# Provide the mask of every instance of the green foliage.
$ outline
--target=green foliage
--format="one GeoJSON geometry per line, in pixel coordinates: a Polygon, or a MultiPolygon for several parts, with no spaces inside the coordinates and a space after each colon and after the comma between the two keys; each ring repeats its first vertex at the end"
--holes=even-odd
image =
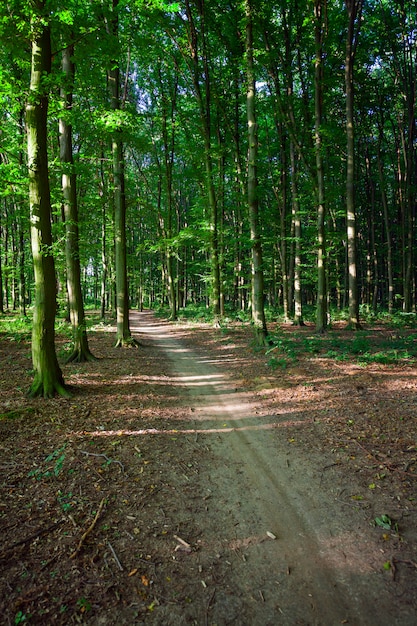
{"type": "Polygon", "coordinates": [[[268,365],[273,369],[281,367],[287,367],[291,364],[296,362],[299,357],[309,355],[313,358],[323,357],[339,361],[353,360],[364,365],[372,363],[391,364],[403,361],[413,362],[417,357],[414,337],[397,335],[382,340],[377,336],[362,330],[355,333],[345,331],[341,334],[336,331],[330,331],[323,335],[312,334],[308,335],[296,332],[289,334],[279,330],[270,337],[272,347],[266,351],[268,365]]]}
{"type": "Polygon", "coordinates": [[[77,600],[77,605],[82,613],[86,613],[90,611],[91,611],[92,607],[91,602],[87,599],[84,597],[82,597],[77,600]]]}
{"type": "Polygon", "coordinates": [[[64,451],[66,447],[65,443],[61,448],[55,450],[51,453],[44,459],[43,466],[30,471],[28,474],[28,477],[33,477],[37,480],[47,479],[53,477],[57,478],[62,470],[65,459],[65,455],[64,451]]]}
{"type": "Polygon", "coordinates": [[[395,530],[398,534],[398,523],[393,520],[389,515],[385,514],[375,518],[374,523],[377,526],[383,529],[388,530],[395,530]]]}
{"type": "Polygon", "coordinates": [[[29,341],[31,337],[32,329],[32,323],[31,318],[24,316],[15,316],[7,315],[1,317],[1,334],[10,341],[20,342],[29,341]]]}
{"type": "Polygon", "coordinates": [[[57,498],[58,502],[63,512],[66,513],[70,511],[72,509],[73,505],[72,499],[74,495],[70,492],[67,494],[63,494],[60,489],[59,491],[58,489],[57,498]]]}
{"type": "Polygon", "coordinates": [[[16,626],[22,624],[26,623],[31,617],[30,613],[26,614],[21,611],[18,611],[15,616],[14,623],[16,626]]]}
{"type": "MultiPolygon", "coordinates": [[[[206,303],[180,313],[185,317],[211,321],[206,302],[210,297],[210,246],[212,231],[204,154],[209,149],[219,220],[219,253],[224,294],[238,302],[242,292],[249,301],[251,243],[246,208],[247,123],[245,107],[243,19],[242,4],[201,3],[191,4],[199,49],[196,68],[190,55],[190,30],[179,3],[161,0],[124,0],[118,3],[119,37],[111,35],[112,4],[70,0],[48,12],[54,43],[75,42],[76,71],[73,106],[67,118],[72,122],[80,217],[80,254],[85,302],[98,307],[98,289],[103,272],[102,241],[106,234],[107,295],[110,302],[114,274],[113,181],[109,140],[116,132],[124,141],[125,192],[128,204],[128,249],[129,275],[134,295],[140,285],[143,301],[157,307],[166,305],[166,274],[163,256],[168,249],[174,255],[174,280],[183,285],[189,301],[206,303]],[[121,66],[120,111],[110,109],[107,73],[117,59],[121,66]],[[205,115],[210,127],[205,146],[200,117],[205,115]]],[[[258,157],[259,214],[264,250],[265,293],[268,303],[281,302],[283,275],[291,276],[295,242],[300,243],[304,321],[314,321],[317,274],[316,179],[314,147],[311,130],[314,126],[314,23],[312,5],[291,0],[287,3],[260,3],[255,12],[254,44],[260,145],[258,157]],[[291,188],[296,181],[301,237],[294,237],[291,188]],[[289,145],[296,147],[297,180],[293,180],[289,145]],[[287,258],[283,260],[281,244],[287,245],[287,258]]],[[[383,313],[374,311],[371,290],[378,286],[378,308],[387,306],[387,226],[380,210],[386,195],[392,241],[396,243],[392,261],[396,294],[395,306],[403,307],[405,289],[403,263],[408,242],[398,223],[399,198],[412,197],[416,176],[400,177],[412,155],[414,138],[407,130],[414,128],[407,116],[413,109],[413,77],[415,73],[409,52],[414,41],[414,4],[405,1],[400,12],[393,1],[364,3],[361,30],[356,49],[356,148],[358,163],[370,163],[370,167],[358,168],[356,197],[360,288],[365,300],[360,306],[361,321],[372,324],[383,313]],[[403,150],[398,159],[397,147],[402,140],[403,150]],[[372,275],[373,267],[379,267],[378,276],[372,275]]],[[[0,102],[1,134],[0,157],[0,221],[4,234],[0,247],[5,292],[11,301],[19,275],[13,249],[22,230],[26,290],[33,295],[27,202],[27,165],[23,114],[29,82],[31,19],[36,3],[12,1],[0,5],[0,102]]],[[[346,311],[336,312],[332,307],[344,301],[348,269],[346,265],[345,162],[340,156],[345,150],[344,39],[346,35],[346,14],[337,3],[328,3],[325,40],[323,120],[322,132],[328,213],[326,258],[330,308],[333,320],[345,319],[346,311]]],[[[60,283],[65,284],[64,238],[61,216],[61,168],[55,138],[58,119],[64,109],[58,95],[63,79],[58,52],[54,57],[49,108],[49,166],[54,214],[54,255],[60,283]]],[[[327,347],[343,359],[348,353],[366,358],[373,353],[362,337],[346,348],[327,347]]],[[[416,314],[396,312],[384,318],[393,328],[417,328],[416,314]]],[[[267,321],[282,321],[282,311],[269,307],[267,321]]],[[[30,331],[10,330],[14,340],[29,339],[30,331]]],[[[304,346],[311,354],[319,353],[313,339],[304,346]]]]}

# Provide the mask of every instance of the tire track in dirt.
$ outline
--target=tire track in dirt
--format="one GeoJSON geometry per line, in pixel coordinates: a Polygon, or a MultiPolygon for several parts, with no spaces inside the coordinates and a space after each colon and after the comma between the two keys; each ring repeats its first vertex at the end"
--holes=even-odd
{"type": "Polygon", "coordinates": [[[205,356],[189,349],[173,336],[172,326],[157,321],[150,313],[134,314],[132,329],[147,337],[156,349],[162,351],[170,364],[172,382],[181,388],[185,407],[192,411],[192,427],[215,456],[216,463],[207,475],[199,475],[208,496],[207,510],[203,519],[195,521],[203,528],[206,546],[218,544],[230,560],[230,575],[217,590],[208,609],[208,624],[276,625],[310,624],[327,626],[346,623],[365,626],[406,625],[416,623],[404,606],[401,610],[395,597],[390,597],[378,556],[360,517],[347,519],[331,492],[321,489],[320,479],[311,461],[302,457],[287,441],[285,426],[292,416],[255,415],[247,395],[236,392],[232,376],[226,375],[205,356]]]}

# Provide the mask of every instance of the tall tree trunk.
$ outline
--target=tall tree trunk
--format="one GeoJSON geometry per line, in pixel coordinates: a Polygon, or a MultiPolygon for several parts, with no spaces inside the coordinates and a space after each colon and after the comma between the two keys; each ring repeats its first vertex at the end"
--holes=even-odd
{"type": "Polygon", "coordinates": [[[346,192],[347,226],[348,274],[349,316],[348,326],[353,329],[360,329],[359,312],[359,302],[357,278],[357,245],[356,222],[355,195],[354,185],[355,165],[354,122],[354,91],[353,74],[355,53],[360,26],[360,17],[362,5],[362,0],[345,0],[348,17],[348,25],[346,41],[345,74],[346,106],[347,167],[346,174],[346,192]]]}
{"type": "MultiPolygon", "coordinates": [[[[4,314],[4,295],[3,288],[4,290],[3,279],[3,266],[1,252],[0,250],[0,314],[4,314]]],[[[0,221],[0,244],[1,244],[3,236],[3,227],[0,221]]],[[[0,220],[2,216],[0,211],[0,220]]]]}
{"type": "Polygon", "coordinates": [[[200,53],[203,59],[203,70],[200,70],[198,36],[189,0],[186,0],[186,12],[189,25],[189,44],[191,56],[193,85],[199,108],[204,147],[204,161],[206,177],[206,186],[208,202],[210,213],[210,252],[211,274],[211,302],[215,323],[217,323],[221,315],[220,304],[220,290],[221,286],[219,252],[219,224],[217,198],[214,182],[211,139],[211,114],[210,109],[211,105],[210,76],[207,52],[205,26],[204,3],[199,3],[199,15],[201,22],[201,36],[202,44],[200,53]],[[200,87],[203,80],[204,96],[200,87]]]}
{"type": "Polygon", "coordinates": [[[386,239],[386,261],[388,285],[388,311],[391,315],[393,311],[394,305],[394,297],[395,293],[393,271],[393,260],[392,239],[391,228],[387,195],[385,185],[385,179],[384,175],[381,151],[382,134],[382,127],[380,127],[377,158],[378,160],[378,172],[381,191],[381,198],[383,209],[384,222],[386,239]]]}
{"type": "Polygon", "coordinates": [[[162,132],[164,148],[165,187],[166,203],[166,211],[167,215],[165,232],[166,242],[165,250],[168,287],[168,297],[170,309],[170,320],[177,320],[177,296],[175,280],[175,275],[174,258],[171,240],[173,235],[173,171],[175,144],[175,111],[178,88],[176,79],[168,96],[164,91],[164,79],[159,68],[160,90],[162,97],[162,132]]]}
{"type": "Polygon", "coordinates": [[[61,89],[61,95],[64,113],[59,120],[59,130],[60,158],[63,171],[62,175],[63,207],[66,235],[66,257],[67,285],[70,317],[74,343],[72,352],[66,362],[82,362],[93,360],[94,356],[89,350],[81,285],[81,276],[79,246],[78,209],[76,187],[76,175],[74,169],[72,142],[72,125],[66,117],[71,113],[73,97],[72,88],[74,82],[75,68],[72,58],[74,50],[73,46],[69,46],[62,51],[62,67],[65,84],[61,89]]]}
{"type": "Polygon", "coordinates": [[[298,184],[298,163],[294,144],[290,141],[291,182],[292,208],[292,218],[294,226],[295,251],[294,258],[294,324],[301,326],[305,325],[303,320],[301,286],[301,222],[299,210],[298,184]]]}
{"type": "Polygon", "coordinates": [[[258,140],[257,130],[255,97],[256,93],[253,56],[253,21],[251,0],[245,0],[246,28],[246,62],[247,84],[247,96],[246,100],[248,131],[248,177],[247,188],[252,256],[252,283],[252,318],[258,343],[265,344],[268,332],[266,322],[264,306],[264,281],[263,268],[262,245],[260,236],[259,217],[257,166],[258,140]]]}
{"type": "Polygon", "coordinates": [[[32,336],[32,358],[35,375],[29,392],[32,397],[51,397],[56,393],[67,396],[62,373],[55,352],[56,278],[54,262],[52,254],[51,209],[48,166],[47,143],[48,89],[45,79],[51,72],[51,53],[50,30],[43,14],[46,3],[42,0],[35,5],[38,10],[32,18],[33,32],[30,88],[26,111],[29,188],[30,222],[31,243],[34,267],[35,295],[32,336]]]}
{"type": "MultiPolygon", "coordinates": [[[[115,265],[116,287],[116,316],[117,320],[116,347],[121,347],[137,345],[131,336],[129,320],[129,296],[127,270],[126,218],[126,208],[124,162],[123,143],[120,129],[113,132],[112,141],[113,181],[114,187],[114,217],[115,239],[115,265]]],[[[113,59],[108,74],[108,79],[112,111],[116,112],[121,109],[120,88],[120,71],[118,59],[113,59]]],[[[118,18],[119,0],[112,0],[112,11],[111,32],[116,42],[119,35],[119,22],[118,18]]]]}
{"type": "Polygon", "coordinates": [[[107,239],[106,216],[106,198],[105,187],[106,189],[103,164],[104,162],[104,153],[102,150],[100,160],[100,168],[98,185],[99,187],[99,194],[102,203],[101,214],[101,229],[102,233],[101,248],[101,257],[102,267],[101,282],[100,305],[100,319],[104,321],[106,313],[108,272],[107,247],[107,239]]]}
{"type": "Polygon", "coordinates": [[[327,0],[315,0],[314,10],[315,16],[315,74],[314,78],[315,118],[315,146],[317,189],[317,230],[318,236],[317,267],[318,274],[317,285],[317,300],[316,331],[322,333],[327,329],[328,321],[328,300],[326,274],[326,215],[325,196],[324,167],[322,149],[322,127],[323,89],[323,43],[325,27],[325,9],[327,0]]]}

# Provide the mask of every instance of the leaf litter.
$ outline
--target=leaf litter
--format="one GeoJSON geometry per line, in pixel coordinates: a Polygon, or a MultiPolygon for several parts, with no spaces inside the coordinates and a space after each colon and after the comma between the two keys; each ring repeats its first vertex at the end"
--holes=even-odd
{"type": "MultiPolygon", "coordinates": [[[[260,608],[251,609],[248,598],[232,596],[228,590],[233,577],[234,557],[247,568],[248,550],[256,550],[261,541],[225,542],[220,528],[216,539],[206,537],[204,520],[210,500],[210,465],[217,460],[205,440],[189,427],[196,412],[171,375],[169,363],[146,337],[138,350],[114,350],[111,332],[90,332],[90,346],[99,362],[64,366],[64,376],[73,389],[72,399],[26,399],[24,391],[30,386],[30,351],[27,343],[12,343],[0,336],[0,357],[6,355],[11,369],[2,358],[2,388],[0,394],[1,465],[2,471],[0,508],[1,550],[0,612],[5,624],[114,624],[247,623],[250,614],[253,624],[268,623],[260,608]],[[150,433],[126,437],[126,432],[150,433]]],[[[308,455],[324,491],[331,492],[339,503],[341,515],[356,517],[369,526],[374,550],[397,598],[413,610],[417,609],[416,461],[415,390],[417,386],[417,370],[412,364],[358,366],[353,363],[306,356],[281,371],[269,368],[264,352],[252,350],[250,330],[241,325],[231,325],[226,334],[205,325],[172,325],[171,332],[232,377],[234,389],[250,395],[260,415],[274,416],[279,429],[282,406],[287,408],[281,434],[290,449],[287,464],[296,463],[297,454],[308,455]]],[[[248,592],[252,602],[265,606],[265,591],[252,588],[248,570],[248,592]]],[[[275,531],[258,529],[266,539],[281,540],[275,531]]],[[[275,615],[283,614],[277,601],[275,615]]]]}

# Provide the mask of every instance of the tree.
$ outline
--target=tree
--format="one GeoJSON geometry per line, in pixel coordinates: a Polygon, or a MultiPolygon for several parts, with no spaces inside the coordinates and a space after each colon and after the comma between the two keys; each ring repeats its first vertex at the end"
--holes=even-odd
{"type": "Polygon", "coordinates": [[[252,253],[252,268],[251,272],[252,296],[252,316],[257,342],[261,344],[266,344],[267,330],[264,303],[264,281],[262,251],[262,246],[259,229],[258,194],[257,163],[258,143],[255,100],[256,92],[253,51],[253,12],[251,0],[245,0],[246,32],[246,56],[247,90],[246,102],[248,131],[248,161],[247,168],[248,172],[247,191],[252,253]]]}
{"type": "Polygon", "coordinates": [[[211,273],[211,292],[212,308],[216,324],[221,314],[220,305],[220,282],[219,241],[219,215],[216,191],[214,183],[212,145],[211,100],[211,89],[210,66],[208,54],[205,7],[204,2],[198,4],[198,16],[201,26],[200,32],[198,32],[190,0],[186,0],[185,5],[189,53],[188,61],[190,66],[191,78],[195,96],[198,104],[203,144],[207,199],[210,212],[210,251],[211,273]]]}
{"type": "Polygon", "coordinates": [[[65,396],[69,395],[65,387],[63,376],[55,353],[56,278],[54,261],[52,250],[51,211],[47,146],[48,92],[48,80],[51,70],[51,39],[45,0],[36,0],[31,20],[32,46],[30,86],[26,108],[27,141],[28,159],[30,220],[31,242],[34,268],[35,292],[32,339],[32,358],[35,375],[30,390],[30,396],[52,397],[55,393],[65,396]]]}
{"type": "Polygon", "coordinates": [[[326,265],[326,219],[325,186],[322,139],[323,99],[323,45],[325,29],[326,4],[328,0],[314,0],[315,36],[315,48],[314,99],[315,121],[314,127],[317,187],[317,302],[316,329],[320,334],[326,330],[328,323],[327,315],[328,311],[327,296],[326,265]]]}
{"type": "MultiPolygon", "coordinates": [[[[125,173],[124,154],[121,128],[119,126],[118,115],[121,109],[120,82],[120,68],[118,59],[112,58],[108,71],[108,80],[110,95],[110,107],[115,116],[116,124],[112,134],[111,142],[113,166],[114,202],[115,247],[116,300],[117,330],[116,347],[134,346],[138,345],[131,335],[129,321],[129,297],[127,267],[126,218],[125,173]]],[[[112,9],[110,23],[110,33],[113,38],[113,45],[118,51],[119,15],[119,0],[112,0],[112,9]]]]}
{"type": "Polygon", "coordinates": [[[354,64],[355,54],[360,27],[362,4],[362,0],[345,0],[347,10],[348,22],[346,41],[345,74],[346,106],[347,165],[346,178],[347,231],[348,270],[349,318],[348,326],[354,329],[360,329],[359,312],[359,305],[357,275],[357,235],[355,201],[355,187],[354,183],[355,171],[354,111],[354,64]]]}
{"type": "Polygon", "coordinates": [[[72,143],[72,125],[67,119],[71,112],[73,101],[73,89],[75,70],[75,66],[72,59],[74,51],[74,45],[68,45],[62,51],[62,69],[65,83],[61,90],[61,97],[63,101],[63,113],[60,118],[59,125],[60,158],[63,170],[62,176],[63,208],[65,220],[66,240],[66,260],[67,282],[70,316],[73,335],[73,350],[67,360],[69,362],[78,362],[89,361],[94,359],[88,345],[84,308],[81,286],[81,274],[79,248],[78,205],[72,143]]]}

